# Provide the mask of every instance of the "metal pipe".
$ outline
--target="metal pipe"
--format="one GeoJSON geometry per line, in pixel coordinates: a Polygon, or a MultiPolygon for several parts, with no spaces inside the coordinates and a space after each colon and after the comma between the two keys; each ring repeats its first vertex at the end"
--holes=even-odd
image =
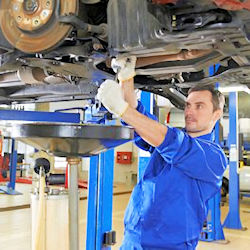
{"type": "Polygon", "coordinates": [[[0,74],[0,87],[7,87],[20,86],[28,84],[32,85],[33,84],[45,84],[43,83],[50,84],[58,84],[67,83],[67,81],[62,77],[58,77],[51,75],[47,75],[45,71],[43,69],[39,68],[24,67],[20,67],[17,72],[7,73],[0,74]]]}
{"type": "Polygon", "coordinates": [[[50,185],[60,185],[65,184],[65,174],[51,174],[46,178],[46,182],[50,185]]]}
{"type": "Polygon", "coordinates": [[[28,84],[36,84],[43,83],[41,82],[45,79],[46,75],[43,69],[38,68],[24,67],[20,67],[18,70],[17,74],[20,80],[25,83],[28,84]]]}
{"type": "Polygon", "coordinates": [[[12,84],[13,83],[19,83],[19,85],[36,83],[40,83],[45,79],[46,75],[42,69],[38,68],[20,67],[17,72],[6,73],[0,74],[0,87],[1,85],[9,83],[11,86],[12,84]]]}
{"type": "Polygon", "coordinates": [[[183,50],[179,53],[175,54],[170,54],[158,56],[143,57],[139,57],[137,58],[136,67],[142,67],[158,63],[162,62],[173,61],[180,61],[194,59],[208,54],[212,52],[211,48],[207,50],[193,50],[187,51],[189,50],[183,50]]]}
{"type": "MultiPolygon", "coordinates": [[[[183,50],[178,53],[174,54],[169,54],[154,56],[149,56],[137,57],[136,65],[136,69],[137,68],[143,67],[158,63],[170,61],[178,61],[189,60],[201,57],[210,53],[214,50],[210,49],[203,49],[205,50],[200,49],[202,50],[183,50]]],[[[107,67],[111,67],[111,59],[107,59],[106,62],[107,67]]]]}
{"type": "Polygon", "coordinates": [[[0,74],[0,83],[12,82],[16,82],[20,81],[20,79],[17,74],[17,72],[12,72],[14,73],[8,73],[0,74]]]}
{"type": "Polygon", "coordinates": [[[69,192],[69,240],[70,250],[79,250],[79,224],[78,226],[79,221],[78,200],[79,200],[78,191],[78,164],[80,163],[80,159],[76,158],[69,158],[67,159],[69,166],[68,178],[69,192]]]}

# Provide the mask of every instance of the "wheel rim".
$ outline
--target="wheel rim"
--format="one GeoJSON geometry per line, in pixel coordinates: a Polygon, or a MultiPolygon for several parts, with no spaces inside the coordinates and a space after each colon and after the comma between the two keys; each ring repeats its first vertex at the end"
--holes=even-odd
{"type": "Polygon", "coordinates": [[[2,0],[0,8],[0,25],[3,33],[8,42],[16,48],[26,53],[36,53],[50,50],[59,45],[69,34],[73,30],[71,25],[59,23],[57,16],[58,15],[57,10],[60,10],[60,15],[74,14],[78,14],[78,0],[6,0],[2,0]]]}

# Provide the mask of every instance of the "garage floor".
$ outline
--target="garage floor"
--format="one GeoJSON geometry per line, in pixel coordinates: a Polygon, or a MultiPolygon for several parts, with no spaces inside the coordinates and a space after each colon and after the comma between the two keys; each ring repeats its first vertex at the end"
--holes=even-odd
{"type": "MultiPolygon", "coordinates": [[[[30,185],[18,184],[16,189],[24,193],[24,195],[16,196],[9,196],[2,194],[0,196],[0,249],[9,250],[30,250],[31,246],[30,242],[31,236],[31,229],[30,231],[31,220],[29,204],[30,196],[30,185]]],[[[218,250],[231,249],[244,250],[249,249],[250,244],[250,198],[244,198],[241,202],[241,221],[244,227],[248,227],[249,230],[243,231],[224,229],[226,241],[209,243],[205,242],[199,242],[197,249],[200,250],[218,250]]],[[[113,228],[117,233],[117,244],[111,249],[118,249],[122,241],[123,229],[123,214],[130,196],[131,188],[120,184],[115,184],[114,187],[114,194],[113,213],[113,228]]],[[[87,202],[84,198],[80,203],[80,249],[85,249],[86,229],[86,210],[87,202]]],[[[228,210],[228,205],[226,202],[222,209],[222,220],[224,220],[228,210]]],[[[80,192],[82,198],[86,197],[86,189],[80,192]]]]}

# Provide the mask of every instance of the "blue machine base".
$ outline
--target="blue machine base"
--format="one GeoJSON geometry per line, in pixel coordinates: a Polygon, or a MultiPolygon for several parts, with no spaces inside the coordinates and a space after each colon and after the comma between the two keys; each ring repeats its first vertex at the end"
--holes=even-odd
{"type": "Polygon", "coordinates": [[[241,223],[240,216],[235,216],[235,214],[231,213],[230,214],[230,210],[229,213],[226,218],[224,222],[223,227],[231,229],[237,229],[242,230],[243,228],[241,223]]]}
{"type": "Polygon", "coordinates": [[[225,238],[224,233],[222,227],[219,230],[218,228],[216,232],[210,232],[202,231],[201,235],[200,233],[199,241],[211,242],[218,241],[225,241],[225,238]]]}
{"type": "Polygon", "coordinates": [[[5,194],[14,195],[21,195],[22,193],[12,189],[8,187],[3,187],[5,186],[1,187],[0,188],[0,193],[2,190],[5,194]]]}

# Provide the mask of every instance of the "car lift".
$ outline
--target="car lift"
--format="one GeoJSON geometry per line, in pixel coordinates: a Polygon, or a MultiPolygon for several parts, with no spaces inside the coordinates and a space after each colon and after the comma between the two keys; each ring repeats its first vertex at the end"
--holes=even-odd
{"type": "Polygon", "coordinates": [[[229,211],[227,216],[224,222],[224,227],[234,229],[243,229],[240,218],[239,197],[240,190],[239,189],[239,156],[238,125],[238,92],[230,92],[229,95],[229,181],[229,211]]]}
{"type": "MultiPolygon", "coordinates": [[[[88,196],[92,199],[88,199],[87,220],[87,229],[86,246],[86,250],[110,250],[110,247],[116,243],[116,232],[112,230],[112,219],[113,197],[113,186],[114,164],[115,159],[114,156],[114,148],[107,151],[96,156],[92,156],[90,159],[88,186],[88,196]]],[[[110,125],[115,125],[115,120],[107,120],[105,114],[103,118],[96,116],[97,110],[92,107],[85,111],[85,121],[88,123],[96,123],[110,125]]],[[[100,108],[99,112],[103,112],[103,107],[98,107],[100,108]]]]}
{"type": "Polygon", "coordinates": [[[99,154],[101,155],[91,157],[90,163],[89,174],[89,185],[88,196],[92,199],[88,199],[87,222],[87,234],[86,249],[90,250],[97,249],[95,250],[103,249],[107,250],[110,249],[110,246],[116,243],[116,235],[114,231],[112,231],[112,210],[113,188],[114,155],[114,150],[112,149],[104,153],[99,154]]]}

